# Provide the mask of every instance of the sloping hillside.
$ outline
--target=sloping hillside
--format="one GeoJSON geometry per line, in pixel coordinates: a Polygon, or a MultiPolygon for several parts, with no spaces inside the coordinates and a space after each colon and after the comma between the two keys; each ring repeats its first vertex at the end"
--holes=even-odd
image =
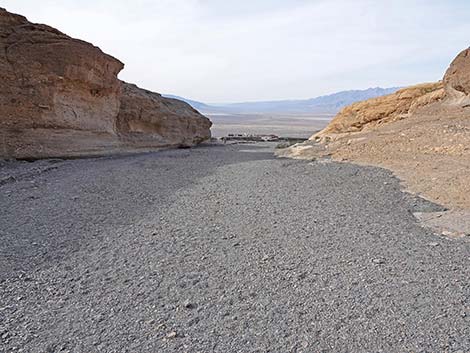
{"type": "Polygon", "coordinates": [[[389,168],[402,178],[410,189],[446,206],[457,208],[470,208],[470,52],[468,48],[458,55],[447,71],[442,83],[420,85],[401,90],[392,95],[355,104],[342,110],[327,128],[311,137],[311,141],[279,152],[279,156],[295,158],[311,159],[328,156],[340,161],[350,161],[389,168]]]}

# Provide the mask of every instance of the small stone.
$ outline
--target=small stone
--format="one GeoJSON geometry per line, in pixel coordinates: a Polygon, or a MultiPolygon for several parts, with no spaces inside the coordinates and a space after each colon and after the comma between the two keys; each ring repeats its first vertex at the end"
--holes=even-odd
{"type": "Polygon", "coordinates": [[[439,246],[439,243],[435,242],[431,242],[430,244],[429,242],[429,246],[435,247],[439,246]]]}
{"type": "Polygon", "coordinates": [[[183,304],[185,308],[190,309],[194,308],[194,305],[188,300],[186,300],[183,304]]]}
{"type": "Polygon", "coordinates": [[[306,278],[307,277],[307,273],[303,272],[305,273],[301,273],[297,275],[297,279],[302,280],[306,278]]]}
{"type": "Polygon", "coordinates": [[[171,331],[173,332],[169,332],[166,336],[166,338],[171,339],[176,338],[177,336],[177,332],[175,331],[171,331]]]}
{"type": "Polygon", "coordinates": [[[385,262],[385,260],[380,258],[371,259],[373,260],[371,261],[375,264],[384,264],[385,262]]]}

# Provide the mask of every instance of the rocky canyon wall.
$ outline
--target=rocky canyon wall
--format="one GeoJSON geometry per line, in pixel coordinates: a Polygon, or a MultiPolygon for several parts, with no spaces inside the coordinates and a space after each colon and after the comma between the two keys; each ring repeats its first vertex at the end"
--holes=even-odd
{"type": "Polygon", "coordinates": [[[117,77],[124,66],[121,62],[89,43],[72,38],[49,26],[30,23],[25,17],[0,10],[0,158],[34,158],[97,155],[163,147],[192,146],[210,137],[210,121],[187,104],[173,99],[164,98],[159,95],[122,82],[117,77]]]}

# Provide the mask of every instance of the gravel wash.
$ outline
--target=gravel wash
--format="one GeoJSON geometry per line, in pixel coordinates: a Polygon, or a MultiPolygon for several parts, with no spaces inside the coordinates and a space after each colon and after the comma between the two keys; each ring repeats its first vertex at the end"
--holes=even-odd
{"type": "Polygon", "coordinates": [[[29,163],[1,162],[0,197],[0,352],[378,352],[470,352],[470,242],[466,239],[447,239],[419,226],[412,213],[440,211],[440,207],[403,192],[398,180],[383,169],[323,161],[309,162],[273,158],[273,144],[215,146],[124,156],[62,161],[58,160],[29,163]]]}

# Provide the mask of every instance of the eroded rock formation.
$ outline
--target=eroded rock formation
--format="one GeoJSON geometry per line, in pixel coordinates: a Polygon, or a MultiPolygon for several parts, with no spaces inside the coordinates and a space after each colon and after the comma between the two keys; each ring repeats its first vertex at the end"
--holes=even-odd
{"type": "Polygon", "coordinates": [[[470,48],[463,51],[454,59],[446,73],[444,79],[446,94],[450,102],[456,105],[470,105],[470,48]]]}
{"type": "Polygon", "coordinates": [[[172,144],[186,146],[191,146],[210,138],[209,131],[211,125],[210,121],[186,103],[180,100],[162,97],[160,94],[142,89],[133,84],[123,83],[120,110],[116,122],[116,128],[121,139],[131,146],[142,147],[149,147],[159,141],[163,144],[172,144]]]}
{"type": "Polygon", "coordinates": [[[345,108],[324,130],[312,136],[311,141],[278,151],[279,156],[304,159],[313,159],[327,156],[339,161],[351,161],[363,164],[381,166],[393,171],[404,180],[410,189],[451,208],[470,208],[470,49],[460,53],[450,66],[441,83],[419,85],[401,90],[392,95],[357,103],[345,108]]]}
{"type": "Polygon", "coordinates": [[[0,10],[0,157],[35,158],[58,156],[78,156],[94,154],[103,154],[147,148],[187,145],[192,145],[210,137],[210,121],[184,102],[163,98],[159,95],[124,84],[116,77],[124,66],[120,61],[104,53],[92,44],[72,38],[49,26],[30,23],[25,17],[0,10]]]}
{"type": "Polygon", "coordinates": [[[442,82],[430,83],[413,86],[408,88],[402,89],[392,94],[355,103],[342,109],[327,127],[319,133],[314,135],[311,139],[336,138],[343,134],[362,131],[362,130],[374,128],[380,125],[403,119],[411,114],[421,107],[444,98],[445,94],[442,82]]]}
{"type": "Polygon", "coordinates": [[[470,106],[470,49],[466,49],[459,54],[451,64],[442,81],[435,83],[426,83],[402,89],[393,94],[358,102],[344,108],[331,122],[325,129],[312,136],[312,140],[339,138],[345,134],[353,133],[376,128],[381,125],[408,118],[415,114],[419,114],[420,110],[427,109],[435,103],[440,103],[440,106],[452,107],[456,108],[470,106]]]}

